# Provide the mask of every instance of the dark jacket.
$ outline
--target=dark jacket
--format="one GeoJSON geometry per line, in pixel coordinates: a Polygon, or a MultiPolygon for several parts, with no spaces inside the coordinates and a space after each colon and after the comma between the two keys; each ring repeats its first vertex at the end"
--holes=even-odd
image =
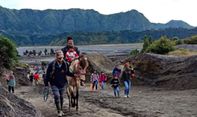
{"type": "MultiPolygon", "coordinates": [[[[67,51],[70,49],[68,46],[65,47],[61,49],[63,51],[64,55],[64,58],[66,61],[66,57],[65,59],[67,51]]],[[[74,49],[79,56],[80,54],[80,52],[77,47],[74,47],[74,49]]]]}
{"type": "Polygon", "coordinates": [[[47,69],[46,78],[44,80],[45,86],[48,86],[48,83],[49,81],[51,86],[55,86],[59,88],[63,88],[66,85],[67,81],[66,77],[67,75],[72,77],[75,75],[71,73],[70,74],[68,64],[64,61],[61,66],[61,68],[56,61],[56,60],[52,62],[51,62],[48,67],[47,69]]]}
{"type": "Polygon", "coordinates": [[[134,70],[129,69],[125,69],[123,72],[122,77],[124,81],[131,80],[131,77],[133,73],[134,75],[134,70]]]}
{"type": "Polygon", "coordinates": [[[110,84],[111,84],[113,88],[114,86],[114,88],[119,86],[120,84],[119,80],[117,79],[113,79],[115,78],[112,79],[110,84]]]}

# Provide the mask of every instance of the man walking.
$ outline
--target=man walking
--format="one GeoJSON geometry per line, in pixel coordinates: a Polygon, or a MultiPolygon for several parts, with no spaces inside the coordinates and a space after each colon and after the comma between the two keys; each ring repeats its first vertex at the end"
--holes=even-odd
{"type": "Polygon", "coordinates": [[[70,73],[69,70],[68,65],[64,60],[64,56],[62,51],[61,50],[57,50],[55,56],[56,54],[56,59],[50,63],[47,69],[46,77],[44,82],[45,84],[45,88],[49,89],[48,88],[48,83],[49,81],[54,97],[54,101],[57,109],[58,115],[60,117],[64,115],[63,110],[62,112],[63,106],[63,99],[65,87],[66,83],[67,85],[67,81],[66,77],[69,76],[74,77],[74,74],[70,73]]]}

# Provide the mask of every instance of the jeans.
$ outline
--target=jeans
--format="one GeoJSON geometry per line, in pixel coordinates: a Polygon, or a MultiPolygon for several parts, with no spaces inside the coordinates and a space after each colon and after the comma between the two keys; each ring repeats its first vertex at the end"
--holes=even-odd
{"type": "Polygon", "coordinates": [[[129,93],[131,86],[131,80],[126,80],[124,81],[125,91],[125,95],[128,96],[129,94],[129,93]]]}
{"type": "Polygon", "coordinates": [[[52,91],[54,96],[54,100],[57,110],[59,111],[63,109],[63,97],[65,88],[63,87],[64,88],[59,88],[55,86],[51,86],[52,91]]]}
{"type": "Polygon", "coordinates": [[[119,86],[115,87],[114,88],[114,96],[118,96],[119,98],[119,90],[120,92],[119,86]]]}
{"type": "Polygon", "coordinates": [[[10,94],[11,92],[14,93],[14,87],[12,86],[8,86],[8,90],[10,94]]]}
{"type": "Polygon", "coordinates": [[[105,87],[105,82],[103,80],[101,83],[101,89],[103,90],[105,87]]]}
{"type": "Polygon", "coordinates": [[[94,81],[93,83],[92,90],[94,90],[94,86],[95,87],[97,91],[98,85],[98,81],[94,81]]]}

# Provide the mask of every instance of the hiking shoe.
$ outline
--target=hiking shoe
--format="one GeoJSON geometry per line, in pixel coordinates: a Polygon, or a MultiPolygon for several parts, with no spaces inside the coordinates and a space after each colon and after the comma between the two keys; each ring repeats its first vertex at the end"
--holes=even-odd
{"type": "Polygon", "coordinates": [[[62,117],[62,111],[61,111],[59,112],[58,113],[58,117],[62,117]]]}
{"type": "Polygon", "coordinates": [[[66,115],[62,112],[64,111],[60,111],[60,112],[62,115],[62,116],[66,115]]]}

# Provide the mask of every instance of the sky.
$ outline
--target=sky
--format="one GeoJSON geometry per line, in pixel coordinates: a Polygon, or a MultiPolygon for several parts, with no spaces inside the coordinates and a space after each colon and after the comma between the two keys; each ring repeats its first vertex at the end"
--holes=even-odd
{"type": "Polygon", "coordinates": [[[65,9],[74,8],[89,9],[93,9],[97,11],[102,14],[111,14],[115,13],[124,12],[134,9],[144,14],[146,18],[148,18],[151,22],[156,23],[166,23],[171,20],[182,20],[193,26],[197,26],[197,0],[0,0],[0,5],[3,7],[14,9],[21,9],[26,8],[43,10],[48,9],[65,9]]]}

